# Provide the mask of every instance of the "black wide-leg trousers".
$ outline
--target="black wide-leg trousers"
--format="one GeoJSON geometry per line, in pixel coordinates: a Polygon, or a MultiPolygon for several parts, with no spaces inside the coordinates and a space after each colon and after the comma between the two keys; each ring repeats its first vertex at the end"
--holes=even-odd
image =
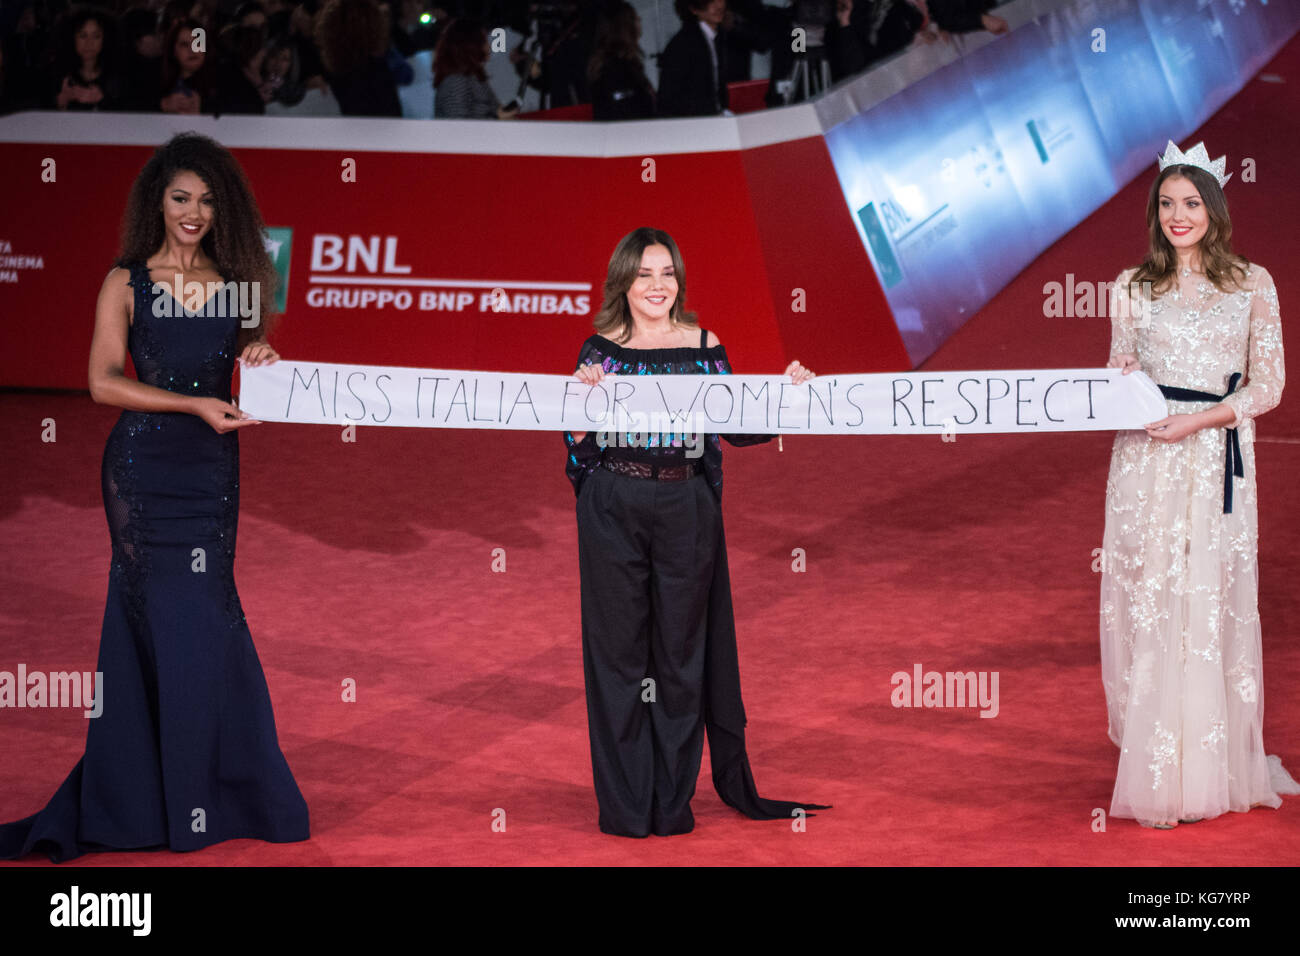
{"type": "Polygon", "coordinates": [[[689,832],[695,824],[689,804],[700,772],[705,727],[703,711],[710,593],[718,552],[723,543],[720,503],[702,474],[684,481],[663,481],[624,476],[599,468],[585,479],[577,504],[584,668],[593,772],[602,832],[629,836],[664,835],[689,832]]]}

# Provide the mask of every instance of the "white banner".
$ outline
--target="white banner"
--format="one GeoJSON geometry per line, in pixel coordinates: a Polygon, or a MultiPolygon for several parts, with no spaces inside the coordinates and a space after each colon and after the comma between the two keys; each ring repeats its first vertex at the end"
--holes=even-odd
{"type": "Polygon", "coordinates": [[[571,431],[612,430],[661,434],[871,434],[992,433],[1136,429],[1167,416],[1166,402],[1153,382],[1140,371],[1125,376],[1115,369],[923,372],[818,376],[796,386],[784,375],[652,375],[608,376],[597,386],[587,386],[571,376],[348,365],[281,360],[272,365],[242,369],[240,408],[263,421],[348,425],[571,431]]]}

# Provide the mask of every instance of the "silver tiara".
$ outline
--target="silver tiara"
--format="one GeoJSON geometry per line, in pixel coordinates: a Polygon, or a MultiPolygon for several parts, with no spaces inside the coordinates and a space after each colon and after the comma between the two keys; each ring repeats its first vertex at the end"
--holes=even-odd
{"type": "Polygon", "coordinates": [[[1222,188],[1233,174],[1224,175],[1226,164],[1226,155],[1212,161],[1202,141],[1198,143],[1185,153],[1179,150],[1173,141],[1169,140],[1163,157],[1159,157],[1159,169],[1163,170],[1172,165],[1187,165],[1197,167],[1214,176],[1222,188]]]}

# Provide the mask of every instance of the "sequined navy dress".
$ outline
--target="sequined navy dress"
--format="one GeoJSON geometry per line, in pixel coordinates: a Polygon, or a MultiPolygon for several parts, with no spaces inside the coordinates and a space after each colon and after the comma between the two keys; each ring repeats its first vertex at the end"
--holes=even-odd
{"type": "MultiPolygon", "coordinates": [[[[580,443],[566,431],[567,472],[577,495],[584,670],[593,771],[601,831],[622,836],[669,835],[691,831],[695,823],[690,805],[701,765],[704,735],[707,729],[714,787],[725,803],[753,819],[789,819],[796,810],[827,809],[819,804],[769,800],[758,795],[747,756],[734,619],[721,508],[722,469],[719,435],[704,435],[703,455],[691,459],[681,438],[652,435],[644,445],[609,441],[601,449],[596,432],[588,432],[580,443]],[[634,476],[647,465],[680,470],[698,461],[698,473],[681,481],[634,476]]],[[[630,349],[595,334],[583,344],[577,365],[600,364],[608,374],[729,374],[731,370],[723,346],[706,347],[707,333],[701,330],[700,348],[630,349]]],[[[771,435],[726,435],[734,446],[770,441],[771,435]]]]}
{"type": "MultiPolygon", "coordinates": [[[[125,410],[108,437],[102,464],[102,490],[112,545],[112,560],[98,663],[104,696],[102,716],[89,719],[85,753],[43,812],[0,828],[0,859],[42,851],[58,862],[95,850],[161,847],[188,851],[237,837],[288,843],[308,839],[308,809],[279,747],[268,689],[237,595],[233,573],[239,494],[238,432],[219,434],[198,416],[182,413],[148,413],[125,410]]],[[[239,317],[211,317],[217,306],[173,318],[173,302],[166,291],[154,292],[146,264],[129,265],[135,301],[127,346],[141,382],[185,394],[230,399],[239,317]]]]}

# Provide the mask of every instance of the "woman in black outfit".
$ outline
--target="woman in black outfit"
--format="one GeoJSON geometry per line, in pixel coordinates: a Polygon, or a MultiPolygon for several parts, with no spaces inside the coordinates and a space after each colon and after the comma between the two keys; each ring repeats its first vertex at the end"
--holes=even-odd
{"type": "Polygon", "coordinates": [[[655,114],[655,93],[644,71],[642,52],[640,48],[641,22],[636,10],[627,2],[617,2],[599,21],[596,34],[596,47],[588,65],[588,78],[591,90],[594,120],[628,120],[652,118],[655,114]]]}
{"type": "Polygon", "coordinates": [[[72,11],[62,28],[55,74],[56,80],[52,103],[58,110],[112,110],[120,107],[124,93],[113,55],[115,39],[114,30],[115,22],[111,15],[92,7],[79,7],[72,11]]]}
{"type": "MultiPolygon", "coordinates": [[[[691,809],[707,727],[715,789],[726,804],[755,819],[788,819],[799,810],[826,809],[822,805],[766,800],[758,795],[745,751],[743,709],[720,499],[722,480],[719,435],[701,435],[702,457],[680,436],[651,434],[642,448],[623,440],[602,443],[597,433],[566,433],[567,472],[577,494],[583,656],[594,780],[602,832],[637,837],[686,833],[695,827],[691,809]]],[[[669,234],[643,226],[623,237],[611,257],[595,334],[583,344],[575,377],[593,386],[607,374],[727,374],[731,371],[723,345],[685,310],[685,278],[681,255],[669,234]]],[[[727,435],[734,446],[770,441],[770,435],[727,435]]],[[[797,385],[814,375],[795,361],[785,371],[797,385]]]]}

